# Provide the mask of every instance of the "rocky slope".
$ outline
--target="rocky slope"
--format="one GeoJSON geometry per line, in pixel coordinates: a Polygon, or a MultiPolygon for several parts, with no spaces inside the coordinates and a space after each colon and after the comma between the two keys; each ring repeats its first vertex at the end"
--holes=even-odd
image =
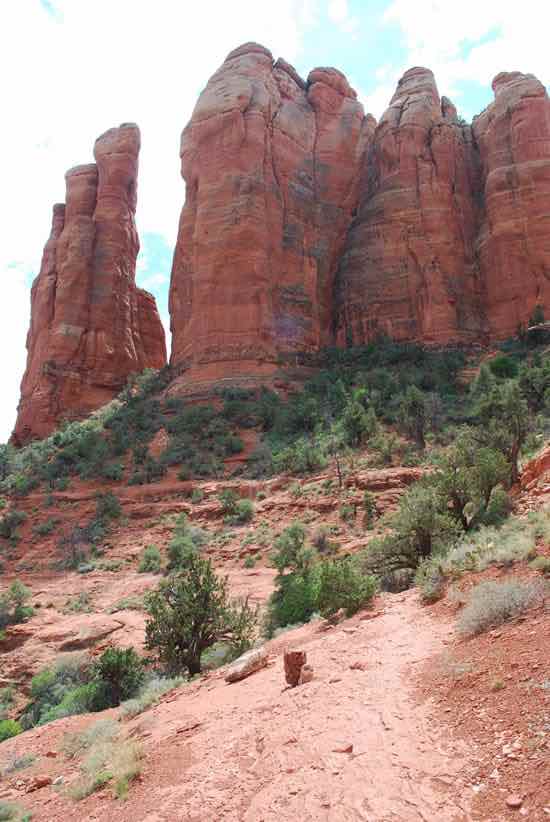
{"type": "Polygon", "coordinates": [[[81,417],[108,401],[121,390],[130,374],[148,367],[159,368],[167,362],[164,334],[153,296],[135,286],[135,266],[139,242],[134,220],[140,134],[134,124],[124,124],[100,136],[94,146],[95,163],[70,169],[66,175],[66,204],[54,206],[51,234],[45,247],[40,272],[33,285],[31,300],[31,322],[27,340],[28,360],[21,388],[21,397],[13,439],[17,443],[48,435],[64,417],[81,417]]]}

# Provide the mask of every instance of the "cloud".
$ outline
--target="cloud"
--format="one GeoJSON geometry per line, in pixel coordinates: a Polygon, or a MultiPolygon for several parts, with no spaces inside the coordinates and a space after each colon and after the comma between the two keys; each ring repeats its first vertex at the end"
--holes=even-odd
{"type": "MultiPolygon", "coordinates": [[[[459,3],[443,0],[392,0],[383,16],[383,24],[398,26],[406,51],[406,58],[398,65],[394,65],[391,78],[393,85],[405,69],[415,65],[427,66],[433,70],[441,93],[461,97],[463,84],[467,83],[488,86],[496,74],[504,70],[517,70],[534,73],[547,85],[550,80],[550,53],[547,46],[550,9],[538,0],[525,0],[521,3],[511,3],[500,0],[463,0],[459,3]]],[[[467,112],[470,116],[477,112],[467,112]]]]}
{"type": "Polygon", "coordinates": [[[0,441],[8,438],[15,422],[20,383],[25,364],[26,356],[25,342],[30,312],[30,300],[28,283],[24,263],[10,263],[0,260],[0,275],[5,286],[0,303],[0,350],[2,354],[2,401],[0,405],[0,441]]]}
{"type": "Polygon", "coordinates": [[[168,274],[161,272],[156,272],[141,278],[140,286],[146,289],[150,290],[166,284],[169,282],[169,278],[168,274]]]}
{"type": "MultiPolygon", "coordinates": [[[[2,257],[0,271],[3,276],[2,310],[10,324],[2,326],[3,354],[9,368],[17,372],[17,379],[3,386],[4,419],[0,420],[0,441],[7,436],[18,398],[17,384],[24,368],[24,343],[27,330],[29,293],[23,277],[37,274],[42,250],[49,233],[52,203],[64,200],[64,172],[73,165],[91,161],[94,139],[106,129],[125,121],[137,121],[142,133],[137,221],[140,234],[150,232],[162,235],[171,247],[175,241],[179,214],[185,195],[179,167],[179,135],[190,116],[200,90],[231,49],[248,40],[258,41],[292,61],[300,56],[305,31],[316,24],[318,12],[317,0],[279,0],[275,11],[271,0],[241,0],[237,3],[194,3],[172,0],[19,0],[0,4],[0,28],[4,35],[0,58],[0,76],[10,79],[3,84],[3,125],[0,133],[2,257]]],[[[142,274],[147,271],[147,260],[139,262],[142,274]]]]}
{"type": "Polygon", "coordinates": [[[348,0],[328,0],[327,11],[327,15],[329,20],[340,28],[343,33],[355,35],[359,27],[359,19],[350,13],[348,5],[348,0]]]}

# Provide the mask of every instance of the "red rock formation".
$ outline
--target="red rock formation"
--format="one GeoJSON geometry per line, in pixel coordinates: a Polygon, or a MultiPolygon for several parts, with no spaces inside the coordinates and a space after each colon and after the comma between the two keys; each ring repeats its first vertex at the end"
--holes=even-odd
{"type": "Polygon", "coordinates": [[[181,139],[182,174],[187,186],[174,259],[170,297],[171,324],[173,333],[172,364],[188,367],[187,384],[251,375],[261,378],[273,372],[277,358],[284,354],[315,350],[331,341],[333,277],[357,196],[357,172],[367,132],[362,107],[342,74],[334,69],[315,69],[306,83],[282,59],[274,63],[269,51],[255,44],[247,44],[232,52],[204,89],[181,139]]]}
{"type": "Polygon", "coordinates": [[[61,419],[83,416],[108,401],[121,390],[130,374],[148,367],[161,368],[166,362],[164,334],[153,296],[135,287],[135,265],[139,244],[134,218],[140,133],[136,125],[124,124],[103,134],[95,143],[94,153],[96,164],[75,167],[66,174],[66,205],[54,205],[52,231],[44,251],[40,272],[33,285],[31,300],[31,322],[27,340],[28,360],[21,388],[21,397],[13,439],[17,444],[49,434],[61,419]]]}
{"type": "Polygon", "coordinates": [[[544,86],[532,75],[514,72],[499,74],[492,83],[496,100],[473,121],[473,133],[478,146],[481,160],[483,193],[485,208],[478,244],[480,266],[486,290],[486,311],[490,335],[494,338],[504,338],[514,335],[521,324],[526,324],[536,305],[550,307],[550,102],[544,86]]]}
{"type": "Polygon", "coordinates": [[[339,344],[362,344],[383,333],[396,340],[420,340],[427,343],[444,343],[478,337],[482,328],[481,287],[475,257],[476,207],[474,200],[476,166],[470,128],[459,124],[454,107],[446,97],[440,99],[432,72],[423,68],[412,68],[402,77],[388,109],[376,127],[372,123],[370,145],[364,157],[358,213],[350,230],[337,276],[337,339],[339,344]]]}

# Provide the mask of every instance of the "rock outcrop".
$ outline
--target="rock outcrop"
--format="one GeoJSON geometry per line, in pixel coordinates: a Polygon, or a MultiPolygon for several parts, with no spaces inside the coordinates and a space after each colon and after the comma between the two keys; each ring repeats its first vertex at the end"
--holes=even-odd
{"type": "Polygon", "coordinates": [[[164,334],[153,296],[135,286],[135,266],[139,242],[134,220],[140,133],[136,125],[125,124],[106,132],[94,144],[95,163],[74,168],[66,173],[66,204],[54,206],[51,234],[45,247],[40,271],[32,287],[30,328],[27,339],[28,358],[21,388],[21,397],[13,439],[18,444],[49,434],[63,418],[80,418],[113,398],[123,387],[129,375],[147,367],[160,368],[167,362],[164,334]]]}
{"type": "Polygon", "coordinates": [[[174,339],[172,363],[185,369],[184,383],[191,387],[230,378],[265,377],[281,362],[328,345],[360,345],[384,335],[396,340],[435,344],[483,342],[512,335],[550,295],[550,104],[544,87],[532,75],[502,74],[494,80],[495,100],[469,127],[448,98],[440,96],[431,70],[416,67],[405,73],[380,123],[364,113],[344,77],[335,69],[313,69],[305,83],[282,59],[274,63],[270,52],[255,44],[247,44],[231,53],[202,93],[181,141],[182,173],[188,186],[173,265],[170,304],[174,339]]]}
{"type": "Polygon", "coordinates": [[[477,242],[477,254],[485,290],[485,310],[489,333],[492,338],[501,339],[517,334],[518,326],[526,324],[536,305],[550,307],[550,101],[545,88],[533,75],[514,72],[498,74],[492,85],[496,100],[473,121],[473,132],[481,161],[483,217],[477,242]]]}
{"type": "Polygon", "coordinates": [[[322,68],[313,70],[305,83],[290,65],[281,60],[274,63],[271,53],[260,45],[247,44],[232,52],[204,89],[181,139],[182,174],[187,185],[172,273],[170,308],[173,337],[172,364],[186,368],[186,383],[251,376],[261,378],[272,372],[279,357],[316,350],[332,341],[333,277],[356,202],[359,164],[370,127],[355,94],[340,71],[322,68]]]}
{"type": "Polygon", "coordinates": [[[395,340],[420,340],[426,343],[445,343],[479,338],[482,328],[482,288],[475,253],[477,215],[476,190],[476,163],[470,127],[460,123],[453,105],[446,97],[440,98],[432,72],[423,68],[412,68],[402,76],[388,109],[371,135],[370,145],[364,158],[357,215],[351,226],[338,271],[336,315],[336,334],[338,345],[363,344],[383,334],[395,340]]]}

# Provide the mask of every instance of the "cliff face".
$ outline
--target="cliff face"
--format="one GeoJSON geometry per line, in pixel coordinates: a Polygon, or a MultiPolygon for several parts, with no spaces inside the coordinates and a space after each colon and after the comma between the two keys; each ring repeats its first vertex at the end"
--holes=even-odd
{"type": "Polygon", "coordinates": [[[473,132],[479,151],[482,179],[483,217],[477,241],[477,252],[486,293],[485,306],[489,332],[492,337],[505,338],[516,333],[519,325],[526,323],[535,305],[550,306],[550,102],[544,86],[532,75],[513,72],[499,74],[493,81],[495,100],[473,123],[473,132]]]}
{"type": "Polygon", "coordinates": [[[285,61],[274,62],[269,51],[255,44],[247,44],[231,53],[202,93],[181,139],[182,174],[187,186],[173,266],[170,299],[171,322],[173,335],[172,364],[188,367],[188,381],[270,374],[279,355],[315,350],[331,341],[334,275],[357,196],[358,170],[369,128],[362,109],[343,75],[334,69],[315,69],[305,83],[285,61]]]}
{"type": "MultiPolygon", "coordinates": [[[[365,112],[345,78],[337,69],[315,68],[305,82],[286,61],[276,60],[261,46],[250,42],[232,52],[207,84],[181,137],[181,171],[187,187],[173,263],[170,296],[173,365],[183,373],[176,389],[199,394],[216,384],[270,381],[281,364],[329,345],[360,345],[384,335],[397,340],[437,344],[483,342],[509,337],[527,323],[536,306],[550,303],[550,102],[544,86],[530,74],[498,74],[493,83],[495,101],[469,126],[459,119],[450,100],[439,95],[432,72],[422,67],[407,70],[379,124],[365,112]]],[[[68,171],[66,206],[54,206],[52,231],[33,290],[27,364],[14,439],[18,442],[49,433],[61,418],[86,414],[118,393],[130,373],[165,364],[164,335],[152,296],[134,287],[138,239],[134,223],[139,135],[136,125],[124,125],[105,134],[95,143],[95,163],[68,171]]]]}
{"type": "Polygon", "coordinates": [[[440,98],[432,72],[422,68],[412,68],[402,77],[388,109],[375,129],[365,161],[357,216],[350,229],[339,268],[336,307],[336,336],[339,344],[361,344],[381,334],[400,340],[421,340],[428,343],[468,340],[479,336],[482,326],[482,286],[475,257],[476,213],[476,163],[470,128],[459,124],[454,107],[447,98],[440,98]]]}
{"type": "Polygon", "coordinates": [[[13,439],[18,443],[49,434],[62,418],[83,416],[108,401],[121,390],[130,374],[148,367],[160,368],[167,362],[164,333],[153,297],[135,286],[135,265],[139,244],[134,220],[140,135],[137,126],[126,124],[104,133],[96,142],[94,150],[95,163],[74,168],[66,173],[66,204],[54,206],[51,235],[45,247],[40,271],[32,287],[30,328],[27,339],[28,358],[21,388],[21,397],[13,439]]]}
{"type": "Polygon", "coordinates": [[[190,385],[226,377],[266,376],[280,356],[332,345],[362,344],[381,335],[431,344],[463,343],[508,337],[526,323],[535,306],[547,302],[550,277],[550,104],[544,88],[532,75],[502,74],[494,81],[495,102],[469,126],[459,119],[451,101],[439,95],[432,72],[421,67],[406,71],[380,123],[364,113],[343,75],[333,69],[314,69],[304,83],[290,66],[253,43],[233,51],[203,91],[181,142],[182,173],[188,186],[173,267],[170,304],[174,338],[172,363],[186,368],[185,379],[190,385]]]}

